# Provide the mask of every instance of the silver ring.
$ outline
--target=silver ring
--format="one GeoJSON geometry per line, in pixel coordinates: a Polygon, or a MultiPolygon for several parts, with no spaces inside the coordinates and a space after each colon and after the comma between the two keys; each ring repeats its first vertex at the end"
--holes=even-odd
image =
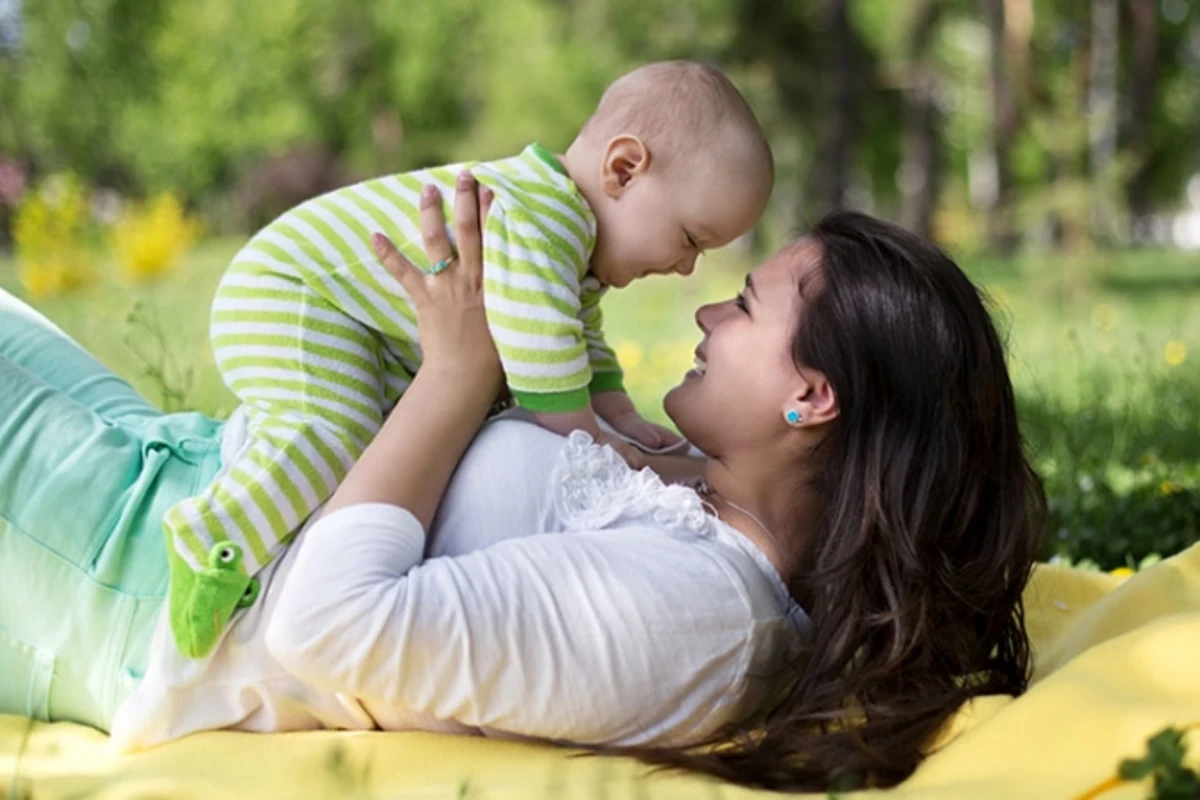
{"type": "Polygon", "coordinates": [[[431,265],[427,272],[430,275],[436,275],[448,269],[455,260],[455,256],[452,256],[442,259],[431,265]]]}

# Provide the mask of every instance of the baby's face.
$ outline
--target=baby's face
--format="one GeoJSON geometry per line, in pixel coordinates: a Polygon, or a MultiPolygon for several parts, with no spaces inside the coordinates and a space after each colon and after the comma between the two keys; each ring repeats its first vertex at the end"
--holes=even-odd
{"type": "Polygon", "coordinates": [[[762,214],[771,189],[708,165],[697,169],[677,168],[669,172],[650,170],[634,177],[619,198],[604,196],[595,211],[597,219],[597,243],[591,262],[592,272],[601,282],[614,287],[624,287],[633,280],[654,274],[691,274],[701,251],[724,246],[750,229],[762,214]]]}

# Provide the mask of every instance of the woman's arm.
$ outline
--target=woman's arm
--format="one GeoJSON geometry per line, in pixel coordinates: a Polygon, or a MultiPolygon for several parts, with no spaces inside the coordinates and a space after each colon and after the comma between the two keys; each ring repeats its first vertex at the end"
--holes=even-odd
{"type": "MultiPolygon", "coordinates": [[[[381,503],[407,509],[427,531],[453,470],[484,419],[501,386],[501,366],[484,317],[480,203],[475,180],[465,171],[456,181],[455,221],[459,255],[447,269],[433,276],[416,270],[382,234],[376,234],[372,242],[382,263],[410,295],[417,315],[424,360],[414,379],[373,440],[326,505],[324,515],[358,504],[381,503]]],[[[434,187],[426,187],[421,198],[421,224],[424,246],[432,263],[453,256],[442,216],[440,199],[434,187]]],[[[490,195],[481,191],[485,214],[490,195]]]]}
{"type": "Polygon", "coordinates": [[[759,624],[744,587],[721,558],[687,540],[656,530],[634,529],[545,534],[506,540],[484,550],[420,562],[419,527],[407,511],[387,506],[359,506],[329,514],[308,530],[288,579],[284,601],[269,625],[266,642],[272,656],[291,673],[321,689],[350,695],[377,711],[383,708],[410,711],[471,726],[564,742],[618,745],[695,742],[728,721],[739,700],[755,643],[771,626],[759,624]]]}

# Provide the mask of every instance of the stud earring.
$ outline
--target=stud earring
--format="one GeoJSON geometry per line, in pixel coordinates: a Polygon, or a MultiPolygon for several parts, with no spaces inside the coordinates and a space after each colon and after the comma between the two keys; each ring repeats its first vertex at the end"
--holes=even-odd
{"type": "Polygon", "coordinates": [[[789,409],[785,414],[785,419],[788,424],[794,426],[800,424],[803,420],[803,418],[799,411],[795,409],[789,409]]]}

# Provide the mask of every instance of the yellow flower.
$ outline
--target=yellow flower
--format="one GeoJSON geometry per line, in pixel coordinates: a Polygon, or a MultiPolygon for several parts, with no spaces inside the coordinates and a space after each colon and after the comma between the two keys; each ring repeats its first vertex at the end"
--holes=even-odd
{"type": "Polygon", "coordinates": [[[1165,480],[1161,483],[1160,488],[1161,494],[1166,495],[1172,494],[1181,490],[1182,486],[1176,482],[1168,480],[1165,480]]]}
{"type": "Polygon", "coordinates": [[[34,191],[27,193],[15,212],[12,228],[18,266],[18,276],[24,288],[32,297],[42,298],[73,289],[88,282],[93,277],[92,258],[89,246],[92,230],[88,194],[80,182],[69,176],[52,176],[34,191]]]}
{"type": "Polygon", "coordinates": [[[1122,566],[1109,571],[1110,575],[1124,579],[1134,575],[1134,570],[1126,566],[1122,566]]]}
{"type": "Polygon", "coordinates": [[[1102,303],[1095,306],[1092,311],[1092,320],[1098,330],[1105,333],[1111,332],[1115,323],[1115,310],[1110,304],[1102,303]]]}
{"type": "Polygon", "coordinates": [[[1172,340],[1167,342],[1164,348],[1164,359],[1167,364],[1172,367],[1181,365],[1187,359],[1187,347],[1183,342],[1176,340],[1172,340]]]}
{"type": "Polygon", "coordinates": [[[638,366],[642,363],[644,355],[644,350],[641,344],[635,341],[629,340],[620,342],[616,345],[615,350],[618,360],[622,368],[627,371],[636,370],[638,366]]]}
{"type": "Polygon", "coordinates": [[[130,281],[143,281],[160,277],[173,267],[199,236],[200,227],[197,221],[186,213],[180,201],[172,194],[166,193],[158,196],[146,203],[131,206],[116,222],[112,231],[112,244],[118,258],[121,272],[130,281]]]}
{"type": "Polygon", "coordinates": [[[36,263],[25,261],[19,267],[18,274],[21,284],[30,297],[37,300],[53,296],[63,291],[66,284],[65,276],[59,267],[44,262],[36,263]]]}

